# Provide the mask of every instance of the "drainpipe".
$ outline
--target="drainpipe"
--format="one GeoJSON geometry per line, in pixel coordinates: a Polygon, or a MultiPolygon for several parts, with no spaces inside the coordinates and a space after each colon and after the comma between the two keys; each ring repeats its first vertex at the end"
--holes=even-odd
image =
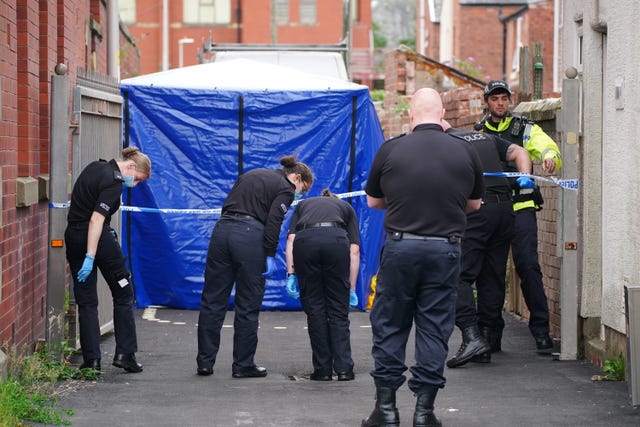
{"type": "Polygon", "coordinates": [[[107,3],[107,67],[108,75],[113,77],[118,80],[120,79],[119,58],[118,52],[119,50],[119,13],[118,0],[109,0],[107,3]]]}
{"type": "Polygon", "coordinates": [[[168,53],[169,55],[168,36],[169,31],[168,6],[168,0],[163,0],[162,9],[162,17],[163,21],[162,26],[162,71],[167,71],[169,68],[168,53]]]}

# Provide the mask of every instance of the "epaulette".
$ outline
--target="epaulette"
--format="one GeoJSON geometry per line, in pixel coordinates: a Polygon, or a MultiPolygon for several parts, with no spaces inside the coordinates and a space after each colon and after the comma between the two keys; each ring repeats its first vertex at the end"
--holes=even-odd
{"type": "Polygon", "coordinates": [[[384,142],[385,144],[389,142],[391,142],[400,138],[408,134],[406,133],[402,133],[402,134],[392,137],[388,139],[384,142]]]}

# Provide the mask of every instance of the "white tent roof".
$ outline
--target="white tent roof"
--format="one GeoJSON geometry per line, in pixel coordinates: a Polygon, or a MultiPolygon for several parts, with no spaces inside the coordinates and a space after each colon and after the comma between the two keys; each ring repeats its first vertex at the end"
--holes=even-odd
{"type": "Polygon", "coordinates": [[[188,67],[184,67],[122,80],[121,85],[126,86],[148,86],[170,88],[227,90],[331,90],[361,89],[366,86],[331,78],[325,78],[311,74],[307,74],[292,68],[245,59],[235,59],[226,61],[208,63],[188,67]]]}

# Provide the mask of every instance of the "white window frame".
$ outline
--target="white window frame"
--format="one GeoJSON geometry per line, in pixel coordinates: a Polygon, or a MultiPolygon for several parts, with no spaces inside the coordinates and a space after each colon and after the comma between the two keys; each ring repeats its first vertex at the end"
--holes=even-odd
{"type": "Polygon", "coordinates": [[[187,25],[214,25],[229,24],[231,21],[231,0],[183,0],[183,23],[187,25]]]}
{"type": "Polygon", "coordinates": [[[285,26],[290,24],[290,5],[289,0],[274,0],[273,6],[274,8],[274,20],[277,26],[285,26]]]}
{"type": "Polygon", "coordinates": [[[315,25],[317,22],[317,0],[300,0],[299,6],[300,8],[300,25],[315,25]]]}

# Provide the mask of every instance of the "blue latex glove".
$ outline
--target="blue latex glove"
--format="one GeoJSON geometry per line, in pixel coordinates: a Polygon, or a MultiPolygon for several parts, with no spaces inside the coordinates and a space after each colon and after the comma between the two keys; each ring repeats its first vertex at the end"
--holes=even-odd
{"type": "Polygon", "coordinates": [[[356,290],[350,290],[350,307],[356,307],[358,304],[358,297],[355,291],[356,290]]]}
{"type": "Polygon", "coordinates": [[[300,296],[298,281],[297,276],[294,274],[290,274],[287,279],[286,287],[286,291],[289,296],[296,299],[300,296]]]}
{"type": "Polygon", "coordinates": [[[79,282],[85,282],[88,277],[92,271],[93,269],[94,257],[88,254],[86,254],[86,255],[81,268],[78,272],[77,277],[79,282]]]}
{"type": "Polygon", "coordinates": [[[520,189],[528,189],[535,188],[536,185],[534,181],[528,177],[522,176],[516,179],[516,181],[520,189]]]}
{"type": "Polygon", "coordinates": [[[275,259],[274,257],[268,257],[270,256],[266,257],[266,271],[262,273],[262,277],[269,279],[272,277],[276,270],[276,266],[275,259]]]}

